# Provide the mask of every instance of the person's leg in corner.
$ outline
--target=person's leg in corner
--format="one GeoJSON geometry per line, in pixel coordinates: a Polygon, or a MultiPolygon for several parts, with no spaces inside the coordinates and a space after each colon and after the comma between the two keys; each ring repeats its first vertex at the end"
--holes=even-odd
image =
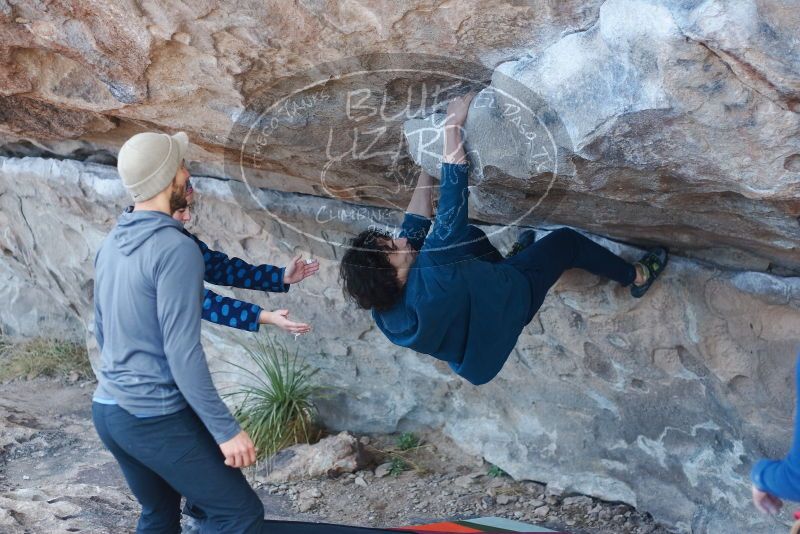
{"type": "Polygon", "coordinates": [[[758,509],[764,512],[776,513],[782,504],[778,499],[787,499],[793,501],[800,501],[800,355],[799,353],[795,369],[795,387],[796,393],[794,423],[794,434],[791,448],[787,456],[781,460],[760,459],[753,467],[751,471],[751,478],[754,489],[753,499],[758,509]]]}
{"type": "Polygon", "coordinates": [[[123,450],[109,431],[106,421],[108,417],[112,417],[123,411],[120,407],[93,403],[92,410],[94,424],[101,440],[118,462],[129,486],[143,508],[136,529],[137,534],[155,533],[162,534],[181,533],[180,516],[180,495],[156,473],[123,450]]]}
{"type": "Polygon", "coordinates": [[[562,228],[549,234],[505,261],[524,273],[531,281],[537,309],[549,290],[566,270],[573,268],[579,268],[615,281],[624,286],[633,283],[637,275],[634,265],[628,262],[576,231],[566,228],[562,228]]]}

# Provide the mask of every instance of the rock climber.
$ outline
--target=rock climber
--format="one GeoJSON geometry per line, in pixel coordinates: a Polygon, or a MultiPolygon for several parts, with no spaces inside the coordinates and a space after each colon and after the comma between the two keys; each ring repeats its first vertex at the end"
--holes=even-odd
{"type": "Polygon", "coordinates": [[[444,125],[444,149],[440,185],[440,199],[432,230],[432,178],[422,171],[406,212],[399,238],[374,228],[366,230],[353,239],[342,259],[340,272],[344,293],[361,308],[371,310],[377,325],[391,342],[448,362],[456,373],[477,386],[490,381],[502,368],[523,328],[530,322],[542,304],[547,292],[567,269],[580,268],[630,287],[633,297],[642,297],[665,268],[668,258],[664,248],[653,249],[632,265],[574,230],[561,228],[534,242],[532,231],[521,233],[514,256],[503,259],[481,230],[468,224],[468,166],[461,134],[473,94],[450,101],[444,125]]]}

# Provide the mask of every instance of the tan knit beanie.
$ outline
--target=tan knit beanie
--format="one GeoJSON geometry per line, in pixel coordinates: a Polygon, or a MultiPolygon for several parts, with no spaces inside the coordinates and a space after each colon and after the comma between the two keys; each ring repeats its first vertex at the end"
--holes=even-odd
{"type": "Polygon", "coordinates": [[[119,152],[117,166],[124,185],[133,198],[134,202],[143,202],[155,196],[169,186],[177,172],[188,148],[188,136],[183,132],[179,132],[171,136],[163,133],[145,132],[135,135],[126,141],[119,152]]]}

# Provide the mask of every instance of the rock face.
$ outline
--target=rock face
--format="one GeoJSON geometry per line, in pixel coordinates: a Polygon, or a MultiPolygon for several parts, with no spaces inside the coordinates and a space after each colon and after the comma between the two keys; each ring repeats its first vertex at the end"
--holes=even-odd
{"type": "Polygon", "coordinates": [[[494,223],[551,221],[641,243],[662,242],[685,254],[735,268],[796,272],[800,267],[798,240],[800,161],[800,51],[795,42],[800,16],[792,3],[777,0],[703,1],[608,0],[604,2],[462,1],[444,5],[424,1],[272,2],[247,7],[223,0],[210,0],[189,8],[148,2],[141,5],[119,1],[111,7],[88,0],[43,10],[30,3],[0,3],[0,128],[9,142],[26,138],[58,153],[83,153],[87,145],[114,150],[131,133],[145,129],[186,130],[199,147],[190,155],[211,173],[252,181],[258,186],[352,200],[369,205],[402,206],[413,178],[401,128],[407,118],[417,125],[465,86],[492,86],[481,94],[485,110],[471,118],[467,136],[478,161],[475,216],[494,223]]]}
{"type": "MultiPolygon", "coordinates": [[[[528,56],[499,65],[490,87],[478,94],[466,126],[468,146],[478,158],[476,216],[491,221],[557,221],[640,242],[669,242],[672,246],[713,261],[764,269],[769,262],[796,270],[800,265],[797,249],[800,171],[800,48],[780,46],[800,25],[797,11],[777,2],[659,2],[625,0],[604,2],[596,23],[585,31],[573,33],[528,56]],[[536,212],[531,206],[546,195],[536,212]],[[731,247],[745,253],[731,256],[731,247]]],[[[441,145],[434,118],[409,120],[406,130],[411,155],[435,174],[441,145]]]]}
{"type": "MultiPolygon", "coordinates": [[[[755,515],[748,501],[747,472],[756,456],[783,454],[790,440],[794,392],[792,376],[800,310],[800,279],[755,272],[721,270],[676,256],[658,286],[642,301],[631,299],[625,290],[579,271],[564,277],[522,337],[508,363],[496,380],[480,388],[469,385],[435,360],[388,344],[366,314],[343,302],[336,278],[336,261],[322,258],[320,276],[293,288],[288,294],[233,293],[270,309],[289,308],[294,315],[315,324],[314,334],[293,341],[308,362],[319,369],[319,384],[333,388],[318,401],[322,418],[331,428],[364,432],[388,432],[426,426],[440,427],[465,450],[480,455],[517,478],[548,482],[552,487],[634,504],[680,531],[709,532],[735,531],[770,532],[773,526],[755,515]]],[[[7,331],[28,336],[57,331],[63,335],[89,324],[93,251],[127,201],[113,168],[89,163],[28,158],[1,160],[0,197],[7,220],[3,237],[5,282],[0,322],[7,331]]],[[[195,177],[199,199],[192,229],[212,246],[251,260],[284,264],[295,251],[322,250],[312,236],[289,246],[279,232],[287,222],[312,229],[319,198],[262,191],[284,218],[280,225],[257,208],[238,202],[246,188],[237,182],[195,177]]],[[[248,338],[237,331],[205,324],[204,345],[220,388],[239,381],[227,362],[247,364],[240,344],[248,338]]],[[[603,241],[625,257],[639,253],[628,247],[603,241]]],[[[376,211],[350,227],[387,219],[376,211]]]]}
{"type": "Polygon", "coordinates": [[[325,438],[314,444],[298,444],[283,450],[270,459],[265,481],[274,484],[320,477],[336,477],[345,473],[353,473],[367,466],[368,457],[362,446],[356,438],[347,432],[342,432],[336,435],[325,438]]]}
{"type": "MultiPolygon", "coordinates": [[[[189,5],[85,1],[46,5],[0,1],[0,151],[7,156],[43,156],[0,159],[0,326],[14,336],[80,336],[91,323],[93,253],[127,201],[113,168],[115,150],[129,135],[147,129],[186,130],[195,144],[189,157],[200,199],[193,227],[211,246],[253,261],[283,264],[298,250],[322,258],[321,276],[282,295],[240,295],[272,309],[285,307],[315,325],[314,335],[296,341],[324,384],[342,388],[319,402],[324,420],[335,429],[390,431],[426,425],[441,427],[462,446],[515,476],[633,504],[684,532],[772,531],[748,505],[747,471],[757,455],[782,455],[790,437],[794,393],[792,377],[800,311],[800,226],[800,49],[796,43],[800,14],[790,2],[760,0],[540,2],[533,1],[373,2],[276,1],[249,5],[220,0],[189,5]],[[415,161],[436,173],[437,120],[447,99],[469,87],[480,92],[465,129],[473,163],[473,208],[502,249],[517,235],[497,224],[570,225],[634,244],[663,243],[678,253],[660,285],[642,301],[632,301],[623,290],[590,276],[572,273],[563,279],[522,337],[502,374],[490,385],[474,388],[431,359],[390,345],[363,314],[344,302],[335,276],[345,236],[369,225],[394,226],[413,186],[415,161]]],[[[203,339],[214,370],[229,370],[223,360],[245,363],[238,332],[207,326],[203,339]]],[[[609,245],[630,258],[639,252],[615,241],[609,245]]]]}

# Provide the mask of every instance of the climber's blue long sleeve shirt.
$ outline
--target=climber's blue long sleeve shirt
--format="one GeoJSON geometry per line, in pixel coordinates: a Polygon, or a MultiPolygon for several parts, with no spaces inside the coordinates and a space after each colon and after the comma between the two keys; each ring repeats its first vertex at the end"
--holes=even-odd
{"type": "MultiPolygon", "coordinates": [[[[211,250],[203,241],[184,229],[185,233],[193,239],[200,249],[205,265],[204,280],[212,284],[274,292],[288,292],[290,285],[284,283],[284,273],[285,269],[266,264],[254,266],[237,257],[231,258],[221,252],[211,250]]],[[[213,323],[254,332],[259,330],[258,318],[262,310],[260,306],[236,299],[219,295],[206,288],[203,295],[202,318],[213,323]]]]}
{"type": "Polygon", "coordinates": [[[454,371],[476,385],[488,382],[499,372],[515,345],[520,332],[533,316],[530,282],[520,271],[507,264],[478,261],[486,253],[475,248],[488,241],[476,238],[475,227],[468,224],[468,173],[466,165],[442,163],[440,203],[430,235],[426,236],[431,225],[430,219],[411,214],[406,214],[401,232],[419,253],[409,273],[402,297],[391,309],[383,311],[373,310],[373,316],[380,330],[394,343],[448,362],[454,371]]]}
{"type": "Polygon", "coordinates": [[[798,361],[795,372],[796,392],[797,396],[795,414],[793,443],[789,453],[783,460],[768,460],[764,459],[757,462],[751,470],[751,479],[755,486],[762,491],[783,499],[800,502],[800,354],[798,354],[798,361]]]}

